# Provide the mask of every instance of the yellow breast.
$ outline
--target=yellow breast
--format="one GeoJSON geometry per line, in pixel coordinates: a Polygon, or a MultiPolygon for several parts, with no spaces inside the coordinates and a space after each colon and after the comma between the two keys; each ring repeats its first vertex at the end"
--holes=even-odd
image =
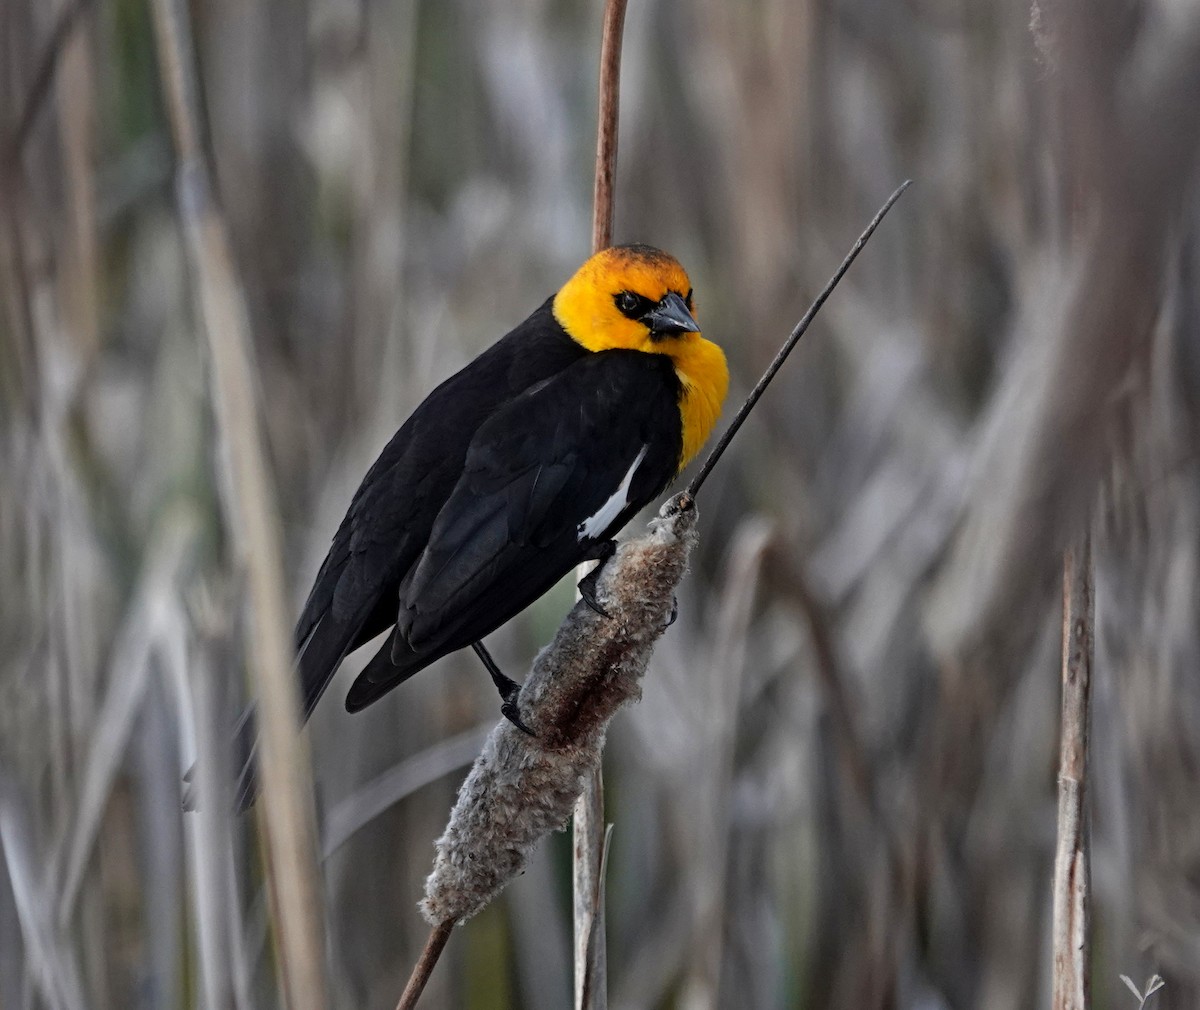
{"type": "Polygon", "coordinates": [[[667,352],[672,359],[682,386],[679,408],[682,424],[682,442],[679,470],[683,469],[698,453],[710,435],[719,417],[728,388],[729,376],[725,356],[719,346],[697,334],[691,334],[686,337],[672,341],[672,349],[667,352]]]}

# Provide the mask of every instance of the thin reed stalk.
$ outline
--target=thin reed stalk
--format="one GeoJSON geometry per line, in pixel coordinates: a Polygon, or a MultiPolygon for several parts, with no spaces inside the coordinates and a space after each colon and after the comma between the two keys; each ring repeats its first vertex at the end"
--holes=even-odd
{"type": "Polygon", "coordinates": [[[272,924],[278,944],[278,966],[285,1005],[298,1010],[324,1010],[329,1004],[326,981],[322,882],[318,866],[309,756],[300,732],[299,706],[282,573],[281,540],[273,485],[265,460],[255,400],[254,368],[247,310],[203,149],[197,78],[192,60],[193,47],[187,8],[180,0],[155,0],[152,7],[160,67],[177,159],[177,198],[196,288],[200,320],[212,359],[213,393],[230,480],[224,498],[225,515],[247,571],[252,617],[245,625],[258,702],[263,793],[259,816],[266,848],[272,924]]]}

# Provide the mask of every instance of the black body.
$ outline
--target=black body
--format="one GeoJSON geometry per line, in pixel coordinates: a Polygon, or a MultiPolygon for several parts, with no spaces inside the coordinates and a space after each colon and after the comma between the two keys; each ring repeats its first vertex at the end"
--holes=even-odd
{"type": "Polygon", "coordinates": [[[346,655],[394,624],[393,632],[349,691],[346,708],[357,711],[439,658],[482,638],[533,602],[662,491],[676,473],[681,450],[680,385],[668,356],[628,350],[586,351],[559,327],[548,300],[528,319],[429,395],[389,442],[360,485],[316,579],[295,631],[306,718],[346,655]],[[609,502],[628,476],[626,503],[605,526],[580,539],[581,524],[609,502]]]}

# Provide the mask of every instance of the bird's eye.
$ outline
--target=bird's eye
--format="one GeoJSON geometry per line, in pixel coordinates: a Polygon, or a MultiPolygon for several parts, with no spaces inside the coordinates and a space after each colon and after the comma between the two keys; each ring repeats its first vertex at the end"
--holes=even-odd
{"type": "Polygon", "coordinates": [[[626,316],[633,317],[639,308],[642,300],[636,295],[628,291],[620,293],[617,297],[617,304],[620,311],[626,316]]]}

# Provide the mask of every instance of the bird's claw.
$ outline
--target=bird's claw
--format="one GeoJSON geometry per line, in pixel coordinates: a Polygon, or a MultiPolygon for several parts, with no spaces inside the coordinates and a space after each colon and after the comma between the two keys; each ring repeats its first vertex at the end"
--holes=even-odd
{"type": "Polygon", "coordinates": [[[594,560],[599,562],[589,573],[579,580],[578,587],[579,596],[593,612],[607,619],[611,617],[609,613],[600,603],[596,595],[596,591],[600,574],[608,561],[614,556],[617,550],[617,543],[611,539],[594,544],[586,560],[594,560]]]}
{"type": "Polygon", "coordinates": [[[532,737],[537,736],[521,719],[518,703],[520,686],[514,684],[514,689],[504,699],[501,709],[502,716],[524,733],[532,737]]]}
{"type": "Polygon", "coordinates": [[[679,609],[677,596],[672,595],[672,604],[670,612],[666,622],[663,627],[664,631],[675,623],[678,618],[679,609]]]}
{"type": "Polygon", "coordinates": [[[578,582],[578,589],[581,599],[593,612],[606,619],[612,617],[609,613],[599,602],[596,595],[596,584],[598,580],[597,576],[602,566],[599,566],[578,582]]]}
{"type": "Polygon", "coordinates": [[[597,546],[595,557],[598,563],[589,573],[579,580],[578,591],[581,598],[591,610],[600,616],[607,619],[611,617],[609,613],[599,602],[596,592],[600,575],[607,562],[616,553],[616,545],[614,541],[607,541],[597,546]]]}

